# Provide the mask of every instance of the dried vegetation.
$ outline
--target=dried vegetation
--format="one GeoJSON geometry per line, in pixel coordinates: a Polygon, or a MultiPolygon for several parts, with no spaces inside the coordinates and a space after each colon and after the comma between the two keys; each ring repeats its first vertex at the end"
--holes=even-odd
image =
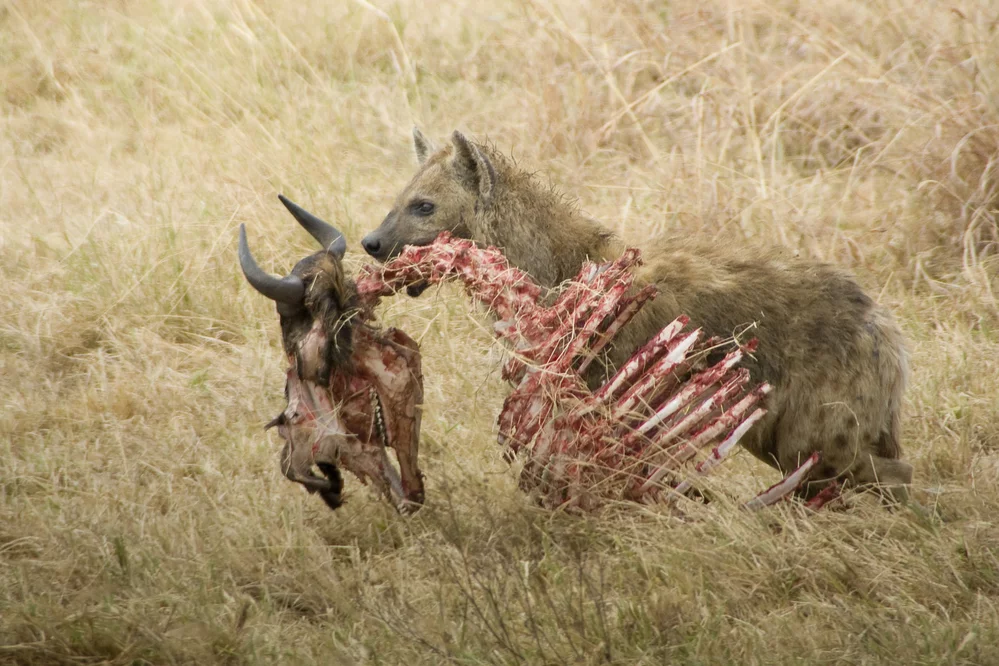
{"type": "Polygon", "coordinates": [[[997,663],[999,657],[999,304],[999,16],[993,3],[904,0],[758,1],[523,0],[384,3],[252,0],[93,2],[7,0],[0,3],[0,529],[0,663],[799,663],[803,659],[857,663],[997,663]],[[276,465],[278,442],[260,427],[281,408],[282,361],[273,306],[246,286],[235,263],[235,230],[241,221],[254,229],[256,251],[282,273],[313,247],[275,200],[280,191],[345,228],[356,268],[359,238],[376,225],[415,165],[408,133],[414,122],[438,138],[457,128],[499,144],[636,243],[669,228],[735,242],[753,236],[850,267],[899,317],[914,352],[903,442],[916,470],[915,495],[928,510],[890,513],[859,499],[846,511],[807,516],[793,506],[749,516],[727,502],[775,480],[774,473],[740,454],[718,484],[721,501],[693,512],[691,522],[623,505],[582,519],[529,508],[497,451],[492,427],[504,393],[491,338],[456,288],[389,302],[383,316],[423,341],[427,403],[422,454],[430,503],[417,517],[401,518],[347,479],[353,495],[336,515],[281,477],[276,465]]]}

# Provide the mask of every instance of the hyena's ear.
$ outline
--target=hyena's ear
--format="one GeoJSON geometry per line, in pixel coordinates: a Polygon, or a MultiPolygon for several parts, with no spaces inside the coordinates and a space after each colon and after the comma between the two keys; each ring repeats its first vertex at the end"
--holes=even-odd
{"type": "Polygon", "coordinates": [[[491,196],[496,185],[497,177],[496,171],[487,157],[459,131],[455,130],[452,135],[452,140],[455,150],[453,163],[459,179],[470,189],[478,193],[483,202],[487,202],[491,196]]]}
{"type": "Polygon", "coordinates": [[[435,152],[435,148],[430,140],[425,137],[418,127],[414,126],[413,131],[414,147],[419,164],[423,165],[427,158],[431,153],[435,152]]]}

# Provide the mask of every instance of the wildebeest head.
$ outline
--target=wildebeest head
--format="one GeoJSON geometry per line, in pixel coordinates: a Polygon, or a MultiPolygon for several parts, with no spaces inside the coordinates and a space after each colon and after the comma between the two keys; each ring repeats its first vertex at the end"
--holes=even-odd
{"type": "Polygon", "coordinates": [[[280,195],[280,200],[298,221],[324,248],[298,262],[287,277],[272,276],[259,267],[249,250],[244,225],[240,226],[239,261],[246,279],[257,291],[275,301],[280,320],[283,346],[290,364],[285,390],[288,407],[266,427],[276,426],[286,443],[280,459],[285,476],[320,494],[331,508],[339,507],[342,482],[339,472],[340,464],[366,482],[368,478],[401,509],[422,504],[424,495],[422,476],[417,465],[422,378],[418,345],[400,330],[379,331],[364,323],[371,318],[370,306],[359,304],[356,283],[345,275],[342,263],[346,248],[345,236],[329,224],[280,195]],[[399,466],[398,472],[386,456],[388,447],[395,450],[399,466]],[[314,464],[326,478],[311,471],[314,464]]]}
{"type": "Polygon", "coordinates": [[[342,263],[346,248],[346,239],[337,229],[279,194],[280,200],[302,226],[322,245],[323,249],[299,261],[288,276],[279,277],[268,274],[258,266],[249,249],[244,225],[240,225],[239,260],[246,279],[260,293],[275,301],[280,320],[284,350],[287,355],[294,358],[297,372],[301,379],[327,385],[333,368],[350,364],[352,322],[357,300],[355,283],[345,276],[342,263]],[[320,335],[307,335],[315,327],[320,335]],[[313,347],[319,342],[320,348],[313,347]]]}

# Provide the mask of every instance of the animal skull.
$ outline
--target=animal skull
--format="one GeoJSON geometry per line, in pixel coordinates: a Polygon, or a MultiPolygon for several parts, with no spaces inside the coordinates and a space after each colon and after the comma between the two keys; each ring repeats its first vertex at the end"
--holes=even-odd
{"type": "Polygon", "coordinates": [[[247,279],[256,290],[276,301],[283,334],[282,343],[290,365],[286,375],[287,408],[265,427],[276,427],[285,444],[281,457],[282,472],[291,480],[300,483],[311,493],[318,493],[333,510],[341,505],[342,480],[338,469],[343,466],[365,483],[370,482],[402,512],[417,509],[424,501],[423,477],[417,464],[423,384],[419,346],[401,330],[377,330],[370,323],[373,318],[371,303],[357,300],[355,283],[343,276],[341,260],[347,247],[342,235],[331,226],[281,196],[281,201],[325,249],[300,261],[284,279],[269,275],[258,267],[249,250],[243,225],[240,230],[240,264],[247,279]],[[395,451],[399,470],[390,461],[389,448],[395,451]]]}

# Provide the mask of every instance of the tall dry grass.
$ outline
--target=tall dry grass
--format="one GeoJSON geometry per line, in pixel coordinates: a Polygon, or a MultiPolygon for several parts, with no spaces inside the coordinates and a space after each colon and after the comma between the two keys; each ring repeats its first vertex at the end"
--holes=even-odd
{"type": "Polygon", "coordinates": [[[999,490],[999,231],[999,11],[987,1],[833,0],[829,2],[564,0],[345,2],[242,0],[95,2],[4,0],[0,5],[0,397],[0,663],[255,663],[999,663],[999,490]],[[682,522],[656,511],[624,506],[579,519],[528,507],[497,451],[492,426],[504,393],[489,334],[457,291],[446,289],[385,304],[383,320],[420,336],[428,394],[421,452],[430,504],[415,517],[401,518],[349,479],[350,501],[335,515],[278,474],[276,437],[260,428],[281,407],[282,363],[273,306],[246,287],[236,265],[234,230],[244,221],[253,233],[255,253],[269,269],[285,270],[313,247],[274,198],[281,191],[345,228],[358,267],[357,242],[379,221],[415,166],[408,134],[414,122],[438,138],[456,128],[496,142],[530,169],[538,169],[634,243],[675,228],[732,242],[753,236],[850,267],[898,316],[913,349],[903,444],[917,471],[915,495],[928,510],[890,513],[859,499],[846,511],[808,515],[789,505],[764,515],[745,515],[733,502],[775,480],[772,471],[739,454],[715,482],[722,499],[682,522]]]}

